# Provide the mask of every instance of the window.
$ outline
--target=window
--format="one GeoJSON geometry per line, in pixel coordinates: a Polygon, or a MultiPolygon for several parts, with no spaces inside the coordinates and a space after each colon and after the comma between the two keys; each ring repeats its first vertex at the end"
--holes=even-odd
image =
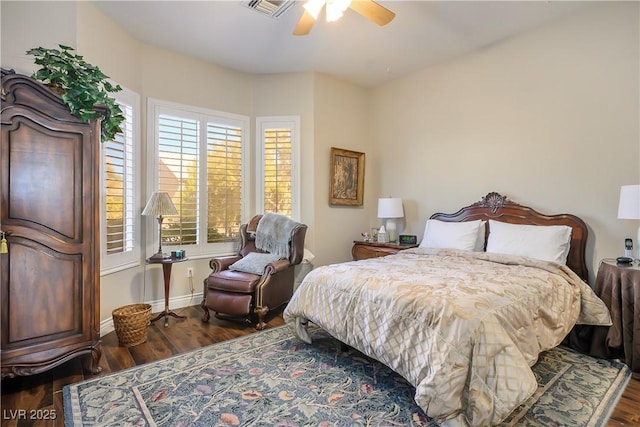
{"type": "Polygon", "coordinates": [[[149,100],[150,125],[154,127],[148,134],[153,135],[152,162],[148,170],[152,171],[150,194],[155,189],[168,192],[178,212],[178,216],[168,216],[164,218],[162,231],[163,247],[168,246],[185,250],[189,256],[195,256],[229,252],[235,249],[240,225],[247,215],[246,191],[244,187],[248,149],[246,141],[249,127],[247,117],[158,101],[149,100]]]}
{"type": "Polygon", "coordinates": [[[121,126],[121,130],[112,141],[107,141],[101,144],[101,178],[102,182],[101,207],[101,269],[103,274],[126,268],[139,263],[140,250],[137,244],[139,229],[139,219],[137,213],[137,209],[139,205],[138,186],[134,170],[139,170],[137,155],[139,144],[139,95],[123,87],[121,92],[116,93],[116,101],[123,111],[125,118],[121,126]]]}
{"type": "Polygon", "coordinates": [[[197,243],[198,203],[198,164],[199,124],[198,120],[170,116],[161,113],[158,117],[158,155],[160,163],[158,173],[158,190],[167,192],[170,196],[179,213],[177,217],[173,216],[165,217],[163,225],[163,245],[188,245],[197,243]]]}
{"type": "Polygon", "coordinates": [[[298,190],[299,186],[299,131],[299,117],[260,117],[256,121],[258,154],[257,192],[258,197],[257,206],[263,212],[274,212],[286,215],[298,220],[300,215],[298,190]]]}

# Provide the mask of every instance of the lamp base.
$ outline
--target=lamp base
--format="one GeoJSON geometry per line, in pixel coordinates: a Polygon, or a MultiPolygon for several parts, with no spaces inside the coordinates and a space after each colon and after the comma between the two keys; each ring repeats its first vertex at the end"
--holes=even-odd
{"type": "Polygon", "coordinates": [[[390,218],[386,220],[386,230],[389,236],[389,242],[392,243],[397,243],[398,234],[397,233],[397,226],[396,219],[394,218],[390,218]]]}
{"type": "Polygon", "coordinates": [[[169,254],[165,254],[161,252],[157,252],[148,259],[151,261],[160,261],[171,258],[169,254]]]}

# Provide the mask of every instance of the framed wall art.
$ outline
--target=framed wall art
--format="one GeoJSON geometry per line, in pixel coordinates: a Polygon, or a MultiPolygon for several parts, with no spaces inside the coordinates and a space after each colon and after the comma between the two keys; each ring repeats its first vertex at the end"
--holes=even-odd
{"type": "Polygon", "coordinates": [[[330,190],[329,201],[330,205],[363,206],[365,153],[363,153],[331,147],[330,164],[330,190]]]}

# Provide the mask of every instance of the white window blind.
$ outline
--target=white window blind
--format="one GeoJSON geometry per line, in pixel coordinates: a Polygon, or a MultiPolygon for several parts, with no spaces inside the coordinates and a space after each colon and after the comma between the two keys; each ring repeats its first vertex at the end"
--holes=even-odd
{"type": "Polygon", "coordinates": [[[212,123],[207,124],[207,179],[208,193],[207,204],[208,220],[207,241],[211,243],[227,241],[233,241],[237,238],[242,218],[242,128],[212,123]]]}
{"type": "Polygon", "coordinates": [[[299,167],[298,151],[299,141],[298,135],[299,117],[263,117],[258,119],[256,128],[260,131],[257,139],[258,153],[258,204],[264,212],[274,212],[299,219],[299,199],[297,190],[299,179],[298,173],[299,167]]]}
{"type": "Polygon", "coordinates": [[[158,120],[158,157],[159,161],[158,178],[158,189],[169,194],[178,212],[178,216],[168,216],[164,218],[162,236],[164,245],[177,245],[181,246],[198,244],[198,221],[199,169],[198,165],[199,141],[199,124],[197,120],[161,114],[158,120]]]}
{"type": "Polygon", "coordinates": [[[150,126],[156,139],[149,159],[154,162],[149,169],[152,174],[149,181],[152,185],[148,189],[149,194],[156,189],[168,192],[179,214],[164,217],[162,232],[163,245],[185,249],[190,257],[232,252],[236,247],[240,224],[247,219],[248,201],[245,193],[247,146],[246,141],[249,125],[247,117],[149,99],[150,126]]]}
{"type": "Polygon", "coordinates": [[[139,99],[138,95],[124,88],[116,100],[122,111],[125,118],[121,125],[121,132],[117,133],[113,140],[104,142],[102,146],[102,197],[101,220],[102,224],[101,253],[101,264],[103,272],[138,263],[139,251],[136,247],[135,243],[138,230],[138,219],[136,213],[137,200],[136,177],[134,172],[136,163],[136,148],[138,144],[137,123],[139,104],[139,99]]]}
{"type": "Polygon", "coordinates": [[[291,216],[292,212],[291,200],[292,194],[292,177],[291,170],[292,162],[291,129],[285,128],[267,128],[264,132],[264,172],[263,176],[264,186],[264,212],[273,212],[291,216]]]}

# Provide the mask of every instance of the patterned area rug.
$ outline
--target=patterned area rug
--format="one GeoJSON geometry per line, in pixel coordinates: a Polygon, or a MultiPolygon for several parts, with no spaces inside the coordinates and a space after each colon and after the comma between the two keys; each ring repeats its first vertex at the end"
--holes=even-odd
{"type": "MultiPolygon", "coordinates": [[[[413,401],[414,389],[402,378],[385,366],[352,349],[341,353],[338,342],[319,329],[310,327],[315,344],[309,346],[295,338],[289,326],[282,326],[173,357],[67,386],[63,389],[65,426],[274,426],[283,427],[306,426],[436,426],[413,401]]],[[[622,363],[596,359],[560,347],[543,354],[533,369],[540,385],[537,393],[510,415],[503,425],[534,426],[603,426],[630,378],[630,370],[622,363]]]]}

